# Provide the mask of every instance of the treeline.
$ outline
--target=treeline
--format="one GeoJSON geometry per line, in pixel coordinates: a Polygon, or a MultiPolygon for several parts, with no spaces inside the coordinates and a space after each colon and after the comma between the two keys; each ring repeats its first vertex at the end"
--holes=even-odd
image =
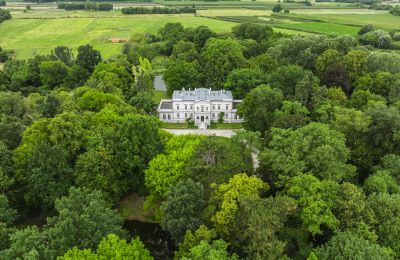
{"type": "Polygon", "coordinates": [[[194,8],[189,7],[179,8],[157,7],[150,8],[144,7],[129,7],[125,8],[122,8],[121,10],[123,14],[170,14],[191,13],[196,13],[196,9],[194,8]]]}
{"type": "Polygon", "coordinates": [[[100,11],[108,11],[113,10],[113,5],[109,3],[96,3],[92,2],[78,3],[65,3],[61,2],[57,4],[58,8],[58,9],[71,10],[81,10],[100,11]]]}
{"type": "Polygon", "coordinates": [[[9,10],[1,9],[0,10],[0,23],[4,21],[12,18],[12,17],[9,10]]]}
{"type": "Polygon", "coordinates": [[[7,60],[0,71],[0,222],[0,259],[60,259],[113,258],[123,255],[133,259],[153,259],[139,239],[130,239],[123,228],[121,216],[110,208],[118,205],[122,197],[133,191],[145,198],[146,214],[159,221],[163,229],[172,235],[177,247],[174,259],[378,259],[391,260],[400,258],[400,163],[400,55],[377,48],[383,46],[362,40],[382,34],[371,26],[364,26],[357,37],[349,35],[286,35],[274,32],[271,27],[254,24],[239,24],[229,33],[217,34],[205,26],[186,28],[178,23],[168,23],[155,34],[138,35],[125,45],[122,54],[106,60],[91,45],[80,46],[75,57],[69,48],[60,46],[50,54],[26,60],[7,60]],[[215,136],[173,135],[161,129],[153,97],[154,70],[162,70],[169,95],[176,89],[201,87],[230,90],[235,98],[244,100],[237,108],[245,129],[229,139],[215,136]],[[25,226],[29,215],[38,214],[49,218],[43,226],[25,226]],[[257,154],[259,165],[254,169],[252,155],[257,154]]]}

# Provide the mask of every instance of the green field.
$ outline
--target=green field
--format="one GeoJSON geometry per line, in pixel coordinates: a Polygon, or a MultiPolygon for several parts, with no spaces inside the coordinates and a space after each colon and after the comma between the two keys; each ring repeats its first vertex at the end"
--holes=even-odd
{"type": "Polygon", "coordinates": [[[330,33],[341,34],[345,35],[346,34],[352,35],[356,35],[360,29],[360,27],[350,26],[346,25],[336,24],[320,22],[300,22],[302,23],[280,24],[275,25],[276,27],[294,30],[298,30],[308,32],[312,32],[326,34],[330,33]]]}
{"type": "Polygon", "coordinates": [[[11,19],[0,24],[0,46],[6,49],[15,50],[18,58],[26,58],[31,57],[35,54],[49,53],[55,46],[66,45],[74,49],[81,45],[89,43],[102,52],[102,55],[106,58],[119,53],[123,44],[119,43],[110,43],[109,38],[129,38],[136,33],[156,33],[158,29],[168,22],[179,22],[188,27],[196,27],[201,25],[205,25],[217,32],[230,31],[235,23],[200,17],[196,17],[192,15],[181,16],[171,15],[161,15],[157,16],[129,16],[121,18],[80,18],[58,19],[11,19]]]}
{"type": "Polygon", "coordinates": [[[368,24],[374,24],[376,27],[388,30],[400,30],[400,17],[392,15],[388,13],[379,13],[377,14],[294,14],[284,15],[284,17],[288,18],[311,19],[323,21],[329,23],[347,25],[362,26],[368,24]]]}
{"type": "MultiPolygon", "coordinates": [[[[351,8],[348,4],[340,3],[318,3],[314,6],[308,7],[301,3],[282,3],[290,8],[290,14],[284,14],[276,15],[271,13],[271,8],[277,0],[204,2],[198,1],[159,1],[151,4],[176,7],[181,5],[190,6],[194,5],[199,9],[197,15],[188,14],[184,15],[124,15],[118,10],[107,12],[67,11],[56,9],[55,3],[36,4],[32,3],[32,10],[28,12],[22,12],[25,3],[11,2],[7,6],[12,9],[13,19],[0,24],[0,46],[8,50],[15,50],[17,58],[29,58],[36,54],[48,54],[55,46],[66,45],[75,50],[79,45],[90,44],[102,52],[103,57],[107,58],[120,53],[123,43],[110,43],[110,38],[121,38],[128,39],[136,33],[156,33],[166,22],[179,22],[188,27],[196,27],[204,24],[217,32],[229,32],[236,24],[245,22],[270,25],[277,31],[288,34],[331,33],[356,35],[360,27],[366,24],[373,23],[376,27],[389,30],[400,30],[400,19],[384,11],[380,11],[356,8],[351,8]]],[[[112,3],[116,6],[149,5],[129,2],[122,3],[112,3]]]]}

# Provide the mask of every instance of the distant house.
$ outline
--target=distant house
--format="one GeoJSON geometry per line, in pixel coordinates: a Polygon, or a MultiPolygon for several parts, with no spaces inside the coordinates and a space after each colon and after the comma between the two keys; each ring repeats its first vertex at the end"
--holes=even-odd
{"type": "Polygon", "coordinates": [[[127,39],[123,38],[110,38],[110,41],[113,43],[122,43],[127,41],[127,39]]]}
{"type": "Polygon", "coordinates": [[[183,89],[180,91],[174,91],[173,94],[172,99],[162,99],[158,107],[159,119],[165,122],[180,123],[184,123],[187,118],[192,118],[197,125],[201,128],[206,128],[212,121],[217,122],[220,114],[221,114],[225,123],[239,123],[243,121],[237,114],[237,105],[241,103],[241,100],[234,100],[230,91],[220,90],[214,90],[203,88],[188,90],[183,89]]]}

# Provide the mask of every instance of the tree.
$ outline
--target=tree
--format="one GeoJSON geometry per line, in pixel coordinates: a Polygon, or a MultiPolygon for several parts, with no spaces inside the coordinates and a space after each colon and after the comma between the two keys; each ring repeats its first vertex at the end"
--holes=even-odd
{"type": "Polygon", "coordinates": [[[66,46],[57,46],[54,50],[54,54],[58,59],[59,60],[63,62],[63,63],[67,65],[71,65],[73,62],[73,57],[71,49],[66,46]]]}
{"type": "Polygon", "coordinates": [[[351,80],[355,80],[364,74],[367,70],[368,52],[361,50],[352,50],[343,57],[343,63],[344,67],[349,74],[351,80]]]}
{"type": "Polygon", "coordinates": [[[115,200],[130,189],[142,190],[144,186],[144,178],[143,173],[148,164],[161,150],[162,143],[156,118],[140,115],[128,113],[121,117],[113,115],[107,116],[114,116],[114,127],[106,127],[108,122],[102,122],[103,131],[97,130],[92,137],[92,142],[87,146],[88,151],[80,155],[76,163],[76,171],[75,169],[76,180],[79,185],[99,190],[107,194],[111,199],[115,200]]]}
{"type": "Polygon", "coordinates": [[[180,259],[183,257],[187,257],[190,253],[191,248],[192,248],[198,245],[203,241],[207,243],[209,243],[217,237],[215,230],[211,229],[211,230],[206,227],[205,225],[201,225],[195,232],[190,231],[190,230],[186,232],[185,237],[182,243],[179,244],[179,250],[175,253],[175,257],[176,259],[180,259]]]}
{"type": "Polygon", "coordinates": [[[400,221],[399,217],[400,209],[400,194],[396,193],[390,195],[386,193],[381,193],[379,194],[374,194],[370,195],[366,203],[368,209],[372,211],[372,217],[369,224],[373,227],[373,230],[377,233],[378,237],[378,243],[383,246],[390,247],[395,253],[396,258],[400,253],[400,237],[399,233],[400,221]]]}
{"type": "Polygon", "coordinates": [[[195,44],[191,42],[185,41],[179,41],[178,43],[174,44],[171,56],[176,59],[183,61],[189,62],[193,62],[197,60],[198,58],[198,52],[197,52],[195,44]]]}
{"type": "Polygon", "coordinates": [[[270,55],[266,53],[262,54],[257,56],[251,57],[249,61],[252,68],[259,69],[263,72],[266,73],[268,73],[272,71],[277,68],[278,64],[278,62],[270,55]]]}
{"type": "Polygon", "coordinates": [[[179,181],[175,186],[170,187],[166,195],[166,201],[162,203],[161,210],[163,214],[161,225],[164,230],[168,231],[177,242],[182,241],[187,230],[191,231],[195,231],[202,223],[201,215],[206,205],[204,198],[204,189],[202,183],[195,182],[189,179],[179,181]]]}
{"type": "Polygon", "coordinates": [[[368,33],[375,30],[374,26],[372,24],[369,24],[365,25],[359,30],[358,35],[362,35],[366,33],[368,33]]]}
{"type": "Polygon", "coordinates": [[[236,38],[243,40],[244,39],[252,39],[258,42],[260,42],[264,40],[267,40],[269,36],[273,34],[272,28],[269,26],[247,23],[242,23],[232,28],[232,31],[236,38]]]}
{"type": "Polygon", "coordinates": [[[228,244],[225,241],[221,240],[215,240],[210,244],[202,240],[199,244],[194,247],[190,249],[190,253],[186,256],[181,259],[184,260],[188,260],[190,259],[195,260],[210,259],[233,260],[237,259],[236,255],[230,256],[229,255],[227,251],[228,244]]]}
{"type": "Polygon", "coordinates": [[[75,87],[83,86],[90,76],[90,73],[85,69],[83,67],[76,64],[73,64],[69,69],[69,71],[67,76],[65,79],[65,85],[72,89],[77,88],[75,87]]]}
{"type": "Polygon", "coordinates": [[[351,259],[364,259],[368,260],[379,259],[386,260],[393,259],[393,252],[389,249],[370,242],[361,238],[356,236],[349,232],[340,232],[335,235],[332,238],[329,242],[315,250],[316,257],[321,260],[336,259],[340,260],[351,259]]]}
{"type": "Polygon", "coordinates": [[[210,30],[209,27],[205,26],[200,26],[196,28],[195,28],[193,32],[193,41],[197,47],[198,49],[203,48],[206,43],[208,39],[216,36],[216,33],[210,30]]]}
{"type": "Polygon", "coordinates": [[[289,99],[293,99],[299,101],[305,105],[309,106],[312,102],[313,96],[317,96],[320,90],[319,85],[319,80],[309,71],[304,70],[302,67],[295,65],[289,65],[287,66],[283,66],[272,72],[269,76],[268,82],[272,87],[280,89],[285,97],[289,99]]]}
{"type": "Polygon", "coordinates": [[[207,195],[210,193],[210,186],[212,183],[217,184],[221,184],[227,181],[232,177],[239,172],[253,172],[252,165],[251,153],[248,148],[240,150],[239,145],[225,138],[212,136],[203,139],[198,145],[195,150],[192,158],[188,163],[186,167],[187,176],[196,181],[201,182],[205,189],[207,195]],[[221,151],[225,151],[222,154],[221,151]]]}
{"type": "Polygon", "coordinates": [[[91,76],[88,81],[88,86],[93,87],[91,88],[99,89],[105,92],[109,92],[113,93],[117,92],[122,92],[126,96],[132,96],[132,85],[134,81],[132,75],[128,72],[124,66],[122,66],[115,62],[111,62],[109,63],[101,63],[97,64],[91,76]]]}
{"type": "Polygon", "coordinates": [[[305,229],[314,236],[318,234],[323,234],[322,225],[332,230],[337,229],[339,222],[332,211],[335,205],[335,195],[338,189],[338,184],[332,181],[321,181],[309,174],[301,174],[290,179],[286,185],[286,193],[290,196],[295,199],[300,211],[300,218],[305,229]]]}
{"type": "Polygon", "coordinates": [[[43,84],[50,89],[55,89],[53,88],[59,87],[64,83],[66,78],[68,74],[68,68],[63,62],[59,61],[45,61],[40,64],[39,69],[40,67],[40,78],[43,84]]]}
{"type": "Polygon", "coordinates": [[[243,173],[237,174],[230,179],[228,183],[224,183],[219,185],[215,184],[212,185],[213,191],[209,199],[207,211],[207,216],[209,216],[212,223],[219,234],[224,237],[229,237],[234,225],[237,225],[234,220],[237,212],[239,200],[243,198],[255,198],[259,196],[259,192],[268,190],[269,186],[257,177],[251,176],[250,177],[243,173]]]}
{"type": "Polygon", "coordinates": [[[255,198],[246,198],[239,200],[238,211],[236,215],[235,221],[240,229],[232,231],[236,233],[234,242],[230,241],[238,250],[243,250],[246,254],[248,258],[255,259],[278,259],[283,258],[286,244],[284,241],[280,240],[278,236],[282,232],[288,217],[293,214],[296,208],[295,200],[285,196],[278,196],[276,197],[269,197],[265,199],[255,198]]]}
{"type": "Polygon", "coordinates": [[[325,51],[320,55],[319,55],[316,61],[315,67],[317,75],[321,76],[319,77],[321,78],[326,75],[327,74],[325,74],[328,69],[333,66],[341,63],[342,56],[340,52],[338,50],[334,49],[329,49],[325,51]]]}
{"type": "Polygon", "coordinates": [[[5,194],[5,193],[8,189],[14,182],[14,178],[13,173],[14,173],[12,161],[12,153],[4,143],[0,141],[0,194],[5,194]]]}
{"type": "Polygon", "coordinates": [[[244,98],[249,91],[262,84],[262,83],[266,83],[266,79],[260,70],[256,69],[244,68],[246,69],[237,69],[231,72],[228,76],[226,81],[224,85],[225,88],[232,91],[233,97],[240,99],[244,98]]]}
{"type": "Polygon", "coordinates": [[[371,45],[379,49],[387,49],[391,47],[392,46],[391,37],[386,31],[382,30],[373,30],[375,31],[368,32],[359,36],[359,40],[361,44],[366,45],[371,45]]]}
{"type": "Polygon", "coordinates": [[[370,73],[363,76],[358,79],[355,83],[357,90],[368,90],[372,93],[379,95],[388,99],[389,103],[393,103],[400,99],[400,88],[398,87],[400,84],[400,74],[393,74],[388,72],[384,72],[378,71],[379,72],[370,73]]]}
{"type": "Polygon", "coordinates": [[[273,127],[281,128],[286,129],[290,128],[293,129],[299,128],[305,125],[310,121],[309,114],[310,114],[307,108],[297,101],[283,101],[282,108],[274,110],[274,118],[273,127]]]}
{"type": "Polygon", "coordinates": [[[54,205],[54,201],[61,196],[66,195],[73,182],[73,170],[68,163],[68,156],[65,151],[60,147],[50,145],[46,143],[37,143],[33,149],[32,153],[32,157],[29,158],[28,164],[29,166],[22,172],[23,176],[20,177],[25,185],[25,189],[24,196],[27,202],[42,208],[50,208],[54,205]]]}
{"type": "Polygon", "coordinates": [[[96,251],[94,253],[89,249],[84,249],[82,250],[75,247],[69,250],[62,256],[56,259],[63,260],[70,260],[93,259],[121,259],[144,260],[152,260],[153,258],[138,237],[134,239],[133,238],[129,244],[125,239],[120,239],[119,237],[113,234],[109,234],[109,235],[103,238],[99,244],[96,251]]]}
{"type": "Polygon", "coordinates": [[[377,171],[377,172],[372,175],[371,175],[365,180],[364,185],[366,192],[370,194],[375,193],[388,193],[390,194],[395,193],[399,193],[400,191],[400,185],[398,184],[396,179],[387,171],[377,171]]]}
{"type": "Polygon", "coordinates": [[[36,226],[26,228],[18,231],[11,236],[11,246],[0,253],[0,258],[11,259],[16,259],[20,258],[31,259],[54,259],[58,256],[62,255],[72,247],[94,249],[102,238],[110,234],[114,234],[121,237],[125,237],[125,232],[122,228],[122,220],[116,212],[108,208],[107,204],[98,191],[90,191],[86,189],[81,189],[71,188],[68,196],[57,199],[55,203],[56,215],[47,219],[47,223],[40,232],[36,226]]]}
{"type": "Polygon", "coordinates": [[[238,107],[238,115],[244,119],[244,127],[249,130],[255,131],[259,131],[265,136],[265,132],[269,130],[273,123],[273,112],[277,109],[281,107],[283,100],[283,95],[281,91],[277,89],[274,89],[266,85],[262,85],[250,91],[246,96],[243,101],[238,107]]]}
{"type": "Polygon", "coordinates": [[[347,163],[349,156],[349,151],[345,144],[345,138],[343,134],[331,129],[326,125],[318,123],[312,123],[296,130],[273,128],[271,134],[271,140],[268,145],[268,148],[260,154],[260,172],[267,178],[276,184],[286,181],[292,176],[296,176],[302,173],[309,173],[323,180],[340,181],[346,179],[351,179],[355,174],[355,167],[347,163]]]}
{"type": "Polygon", "coordinates": [[[167,86],[167,93],[170,97],[172,95],[173,91],[178,90],[182,90],[182,88],[193,88],[198,87],[200,75],[197,69],[195,64],[184,61],[176,60],[178,61],[171,62],[168,66],[166,70],[164,71],[163,78],[167,86]]]}
{"type": "Polygon", "coordinates": [[[166,23],[163,27],[159,29],[158,33],[160,36],[161,40],[174,42],[178,42],[180,40],[184,39],[185,35],[184,32],[184,28],[181,23],[166,23]]]}
{"type": "Polygon", "coordinates": [[[149,115],[157,115],[157,108],[158,104],[155,103],[153,98],[153,94],[151,92],[147,91],[142,91],[138,93],[137,94],[137,95],[131,98],[129,102],[132,106],[144,112],[149,115]]]}
{"type": "Polygon", "coordinates": [[[195,135],[184,135],[180,136],[174,136],[167,142],[164,153],[158,155],[151,160],[144,174],[145,176],[145,186],[149,189],[150,194],[146,201],[147,205],[147,208],[152,208],[162,201],[166,199],[166,195],[169,187],[176,185],[186,174],[185,168],[193,157],[196,148],[204,137],[195,135]]]}
{"type": "Polygon", "coordinates": [[[202,51],[200,61],[200,65],[202,69],[202,73],[205,80],[205,85],[212,88],[217,89],[222,88],[225,81],[230,72],[236,69],[240,68],[244,66],[246,61],[243,55],[240,43],[237,41],[229,38],[227,39],[223,39],[211,38],[206,44],[202,51]]]}
{"type": "Polygon", "coordinates": [[[78,52],[76,60],[76,64],[81,66],[90,72],[94,72],[93,71],[95,67],[102,59],[100,52],[98,50],[94,50],[92,46],[88,44],[86,45],[81,46],[78,48],[78,52]]]}
{"type": "Polygon", "coordinates": [[[274,13],[278,13],[282,12],[283,9],[281,5],[280,4],[276,4],[272,9],[273,14],[274,13]]]}

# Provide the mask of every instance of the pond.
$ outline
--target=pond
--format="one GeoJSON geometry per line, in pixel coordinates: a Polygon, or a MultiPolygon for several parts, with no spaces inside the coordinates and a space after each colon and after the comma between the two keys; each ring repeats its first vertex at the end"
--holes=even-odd
{"type": "Polygon", "coordinates": [[[124,228],[134,237],[139,236],[141,240],[154,258],[162,260],[161,259],[165,260],[169,259],[173,259],[173,254],[176,249],[174,242],[171,237],[167,232],[163,231],[160,225],[156,223],[143,222],[135,220],[125,220],[124,224],[124,228]]]}

